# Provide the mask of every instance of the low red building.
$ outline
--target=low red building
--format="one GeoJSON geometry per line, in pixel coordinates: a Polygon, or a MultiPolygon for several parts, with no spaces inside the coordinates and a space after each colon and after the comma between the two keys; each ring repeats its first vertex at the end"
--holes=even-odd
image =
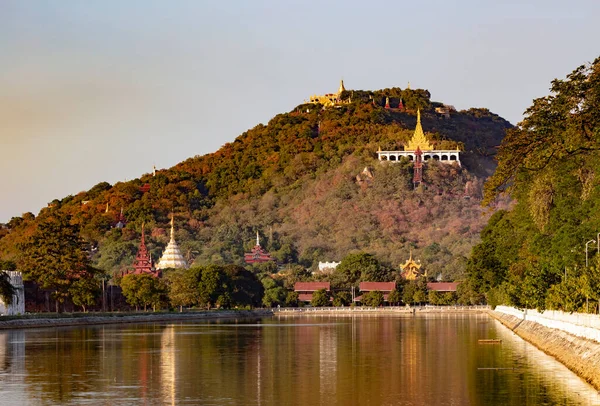
{"type": "Polygon", "coordinates": [[[331,291],[330,282],[296,282],[294,286],[294,291],[299,294],[298,301],[310,302],[315,291],[323,289],[329,292],[331,291]]]}
{"type": "Polygon", "coordinates": [[[461,283],[459,282],[431,282],[427,283],[427,289],[431,291],[436,291],[441,293],[450,292],[456,292],[457,290],[457,286],[461,283]]]}
{"type": "MultiPolygon", "coordinates": [[[[388,296],[391,291],[396,289],[396,282],[361,282],[359,285],[359,291],[364,294],[365,293],[373,291],[379,291],[384,294],[384,301],[388,301],[388,296]]],[[[355,303],[361,301],[362,295],[360,295],[354,299],[355,303]]]]}

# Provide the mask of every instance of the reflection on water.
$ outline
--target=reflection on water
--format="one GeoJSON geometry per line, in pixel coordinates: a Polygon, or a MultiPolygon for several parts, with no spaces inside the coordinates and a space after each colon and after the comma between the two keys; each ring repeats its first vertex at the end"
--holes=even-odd
{"type": "Polygon", "coordinates": [[[8,331],[0,332],[0,404],[133,404],[296,405],[553,405],[600,405],[600,394],[560,364],[528,344],[486,315],[425,315],[416,317],[404,316],[329,316],[193,323],[164,323],[8,331]],[[502,345],[477,344],[480,338],[502,338],[502,345]]]}

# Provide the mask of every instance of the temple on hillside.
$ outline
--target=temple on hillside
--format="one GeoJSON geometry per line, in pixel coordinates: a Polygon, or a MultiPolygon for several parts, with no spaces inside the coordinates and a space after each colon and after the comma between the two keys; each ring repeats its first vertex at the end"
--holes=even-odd
{"type": "Polygon", "coordinates": [[[411,250],[409,259],[401,266],[402,271],[401,275],[404,279],[409,280],[415,280],[423,276],[427,276],[422,271],[420,261],[413,260],[412,256],[412,252],[411,250]]]}
{"type": "Polygon", "coordinates": [[[424,134],[421,123],[420,109],[417,112],[417,124],[413,136],[409,141],[402,151],[382,151],[380,148],[377,152],[379,161],[399,161],[401,157],[405,157],[412,161],[416,161],[419,154],[423,163],[429,160],[434,160],[446,163],[455,163],[461,166],[460,157],[460,150],[436,150],[424,134]]]}
{"type": "Polygon", "coordinates": [[[174,235],[174,216],[172,216],[171,223],[170,240],[161,257],[156,267],[157,269],[161,270],[171,268],[187,268],[188,265],[181,252],[175,240],[174,235]]]}
{"type": "Polygon", "coordinates": [[[321,95],[312,95],[309,99],[309,103],[321,104],[327,107],[331,107],[343,104],[347,104],[351,102],[351,99],[342,100],[341,95],[346,90],[344,86],[343,80],[341,80],[339,88],[337,93],[332,93],[321,95]]]}
{"type": "Polygon", "coordinates": [[[260,246],[259,237],[258,231],[257,230],[256,240],[256,244],[250,253],[245,253],[244,258],[245,262],[249,264],[258,263],[262,263],[266,262],[275,261],[266,250],[265,250],[260,246]]]}
{"type": "Polygon", "coordinates": [[[160,270],[156,270],[150,253],[147,248],[145,244],[145,236],[144,225],[142,224],[141,242],[133,264],[133,270],[127,273],[130,274],[148,274],[157,277],[161,276],[160,270]]]}

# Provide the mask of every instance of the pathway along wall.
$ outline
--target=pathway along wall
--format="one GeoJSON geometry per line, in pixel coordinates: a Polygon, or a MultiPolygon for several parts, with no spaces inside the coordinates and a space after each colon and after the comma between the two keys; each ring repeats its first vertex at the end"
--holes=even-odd
{"type": "MultiPolygon", "coordinates": [[[[525,312],[512,308],[498,306],[495,311],[489,311],[490,315],[495,318],[522,338],[531,343],[546,353],[554,357],[578,375],[600,390],[600,342],[592,339],[580,337],[555,327],[549,327],[542,325],[538,321],[545,322],[539,318],[531,315],[531,309],[525,312]],[[538,320],[533,321],[530,317],[538,320]]],[[[583,327],[573,324],[571,328],[583,327]]]]}

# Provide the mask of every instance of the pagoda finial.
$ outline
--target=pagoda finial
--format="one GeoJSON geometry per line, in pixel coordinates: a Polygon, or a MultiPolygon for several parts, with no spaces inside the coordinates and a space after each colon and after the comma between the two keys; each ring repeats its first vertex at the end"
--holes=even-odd
{"type": "Polygon", "coordinates": [[[340,86],[338,90],[338,95],[345,91],[346,90],[344,86],[343,79],[341,79],[340,84],[340,86]]]}
{"type": "Polygon", "coordinates": [[[106,205],[105,213],[108,213],[109,211],[109,202],[107,202],[106,205]]]}
{"type": "Polygon", "coordinates": [[[433,146],[429,142],[425,136],[421,124],[420,109],[418,109],[417,114],[417,121],[414,133],[405,150],[414,151],[418,148],[422,151],[429,151],[433,149],[433,146]]]}
{"type": "Polygon", "coordinates": [[[259,237],[259,233],[257,229],[256,236],[256,245],[259,246],[260,246],[259,237]]]}
{"type": "Polygon", "coordinates": [[[153,177],[157,176],[156,175],[156,167],[157,166],[153,165],[153,177]]]}
{"type": "Polygon", "coordinates": [[[174,215],[172,212],[171,219],[171,226],[170,237],[171,241],[174,241],[174,215]]]}
{"type": "Polygon", "coordinates": [[[145,222],[142,223],[141,234],[141,244],[144,245],[145,243],[145,233],[144,229],[145,225],[145,222]]]}

